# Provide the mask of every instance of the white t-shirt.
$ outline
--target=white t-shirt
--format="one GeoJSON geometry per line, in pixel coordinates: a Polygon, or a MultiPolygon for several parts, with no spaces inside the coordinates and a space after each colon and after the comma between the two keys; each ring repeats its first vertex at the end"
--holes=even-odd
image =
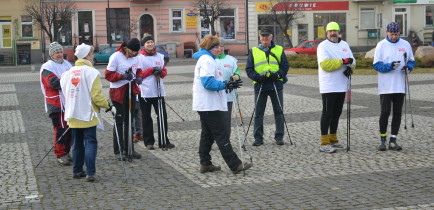
{"type": "Polygon", "coordinates": [[[389,72],[382,73],[378,72],[378,94],[402,93],[406,93],[405,88],[405,72],[401,71],[402,68],[405,64],[403,52],[407,52],[407,60],[410,61],[410,60],[414,61],[414,58],[411,46],[406,40],[400,39],[397,43],[392,43],[385,39],[378,43],[375,49],[374,59],[373,63],[381,62],[386,63],[390,63],[394,61],[401,61],[399,67],[389,72]]]}
{"type": "Polygon", "coordinates": [[[205,89],[202,85],[200,77],[213,77],[219,81],[223,81],[223,74],[212,57],[208,55],[202,55],[198,60],[195,67],[195,71],[193,85],[193,111],[227,111],[227,99],[226,94],[224,90],[217,91],[213,91],[205,89]]]}
{"type": "MultiPolygon", "coordinates": [[[[130,67],[132,67],[133,79],[136,79],[135,75],[138,67],[139,69],[141,65],[140,61],[139,56],[138,56],[127,58],[122,52],[118,51],[116,52],[110,56],[109,62],[107,66],[107,70],[116,72],[122,74],[126,73],[130,67]]],[[[124,80],[120,80],[116,82],[110,82],[110,88],[118,88],[128,83],[130,81],[124,80]]]]}
{"type": "MultiPolygon", "coordinates": [[[[237,67],[237,59],[229,55],[225,55],[225,58],[221,59],[215,59],[216,62],[219,67],[223,73],[223,80],[225,81],[229,81],[231,76],[233,75],[237,67]]],[[[235,91],[231,91],[233,92],[227,93],[227,101],[229,102],[233,102],[235,98],[235,91]]]]}
{"type": "MultiPolygon", "coordinates": [[[[144,98],[153,98],[158,97],[158,92],[156,78],[152,73],[151,75],[145,78],[140,86],[141,90],[141,96],[144,98]]],[[[164,64],[164,57],[161,53],[157,53],[152,56],[148,56],[141,54],[138,56],[140,57],[142,66],[141,67],[142,70],[145,70],[151,67],[158,67],[163,68],[164,64]]],[[[165,97],[165,93],[163,79],[160,78],[160,82],[161,96],[165,97]]]]}
{"type": "Polygon", "coordinates": [[[342,73],[346,70],[346,65],[342,65],[340,69],[334,71],[328,72],[323,70],[320,65],[321,62],[327,59],[336,59],[353,58],[354,60],[353,64],[351,66],[352,68],[355,64],[355,60],[351,50],[349,46],[346,42],[342,40],[338,43],[334,43],[328,40],[325,40],[319,44],[317,51],[319,83],[320,87],[320,93],[342,92],[346,92],[348,88],[348,78],[342,73]]]}

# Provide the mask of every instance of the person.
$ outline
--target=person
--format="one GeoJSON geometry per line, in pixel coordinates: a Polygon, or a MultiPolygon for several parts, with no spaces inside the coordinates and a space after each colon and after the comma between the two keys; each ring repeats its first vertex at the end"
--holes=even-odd
{"type": "Polygon", "coordinates": [[[162,112],[163,119],[157,117],[158,131],[158,136],[159,138],[158,143],[160,148],[164,148],[171,149],[175,147],[175,145],[171,143],[167,136],[168,128],[166,108],[164,97],[166,95],[163,80],[167,74],[167,70],[164,61],[164,56],[156,51],[154,39],[151,35],[148,35],[143,37],[142,41],[144,48],[140,51],[141,55],[140,57],[143,71],[141,75],[144,80],[141,85],[141,90],[140,105],[142,113],[143,127],[143,138],[145,147],[149,150],[154,150],[154,143],[155,143],[153,127],[153,121],[151,115],[152,106],[153,107],[158,117],[159,115],[158,101],[159,99],[159,93],[161,94],[162,112]],[[160,119],[162,122],[164,129],[162,133],[164,136],[161,135],[160,119]],[[158,82],[160,89],[158,89],[157,82],[158,82]],[[165,142],[162,141],[164,137],[165,142]]]}
{"type": "MultiPolygon", "coordinates": [[[[113,105],[117,111],[115,118],[116,125],[113,130],[113,147],[115,156],[119,157],[119,150],[117,140],[117,136],[119,136],[119,140],[122,152],[120,160],[125,160],[128,150],[129,143],[133,141],[129,137],[129,133],[131,128],[129,124],[129,116],[128,112],[135,109],[135,103],[131,103],[131,108],[129,105],[129,98],[134,101],[140,90],[138,86],[142,83],[143,78],[141,76],[142,71],[140,68],[140,58],[137,56],[140,49],[140,42],[137,38],[133,38],[126,42],[122,42],[120,46],[118,46],[115,53],[110,56],[108,65],[105,73],[105,77],[110,83],[110,89],[109,94],[113,105]],[[131,83],[131,92],[128,94],[129,86],[131,83]]],[[[132,153],[130,158],[136,159],[140,159],[141,155],[134,150],[134,144],[132,144],[132,153]]]]}
{"type": "Polygon", "coordinates": [[[264,144],[263,134],[264,127],[263,123],[265,110],[268,96],[270,98],[272,103],[275,121],[276,130],[274,134],[274,138],[277,145],[284,145],[283,136],[284,138],[283,95],[283,86],[287,81],[287,73],[289,69],[289,64],[283,51],[283,47],[275,44],[273,41],[273,35],[269,29],[262,29],[260,35],[260,45],[251,49],[249,53],[246,65],[246,72],[249,78],[253,80],[254,86],[256,109],[254,123],[254,139],[253,146],[259,146],[264,144]]]}
{"type": "Polygon", "coordinates": [[[136,96],[135,104],[135,108],[133,112],[133,117],[134,115],[133,121],[132,123],[134,136],[133,137],[133,142],[136,143],[140,141],[143,141],[143,137],[142,132],[143,134],[142,127],[142,114],[140,108],[139,100],[140,94],[136,96]]]}
{"type": "Polygon", "coordinates": [[[386,146],[388,121],[391,110],[393,107],[393,112],[391,126],[391,135],[388,146],[388,149],[398,151],[403,149],[397,142],[397,137],[401,123],[402,107],[406,92],[406,74],[411,72],[414,69],[415,61],[410,43],[403,39],[399,38],[400,32],[401,32],[399,23],[391,22],[386,26],[386,38],[379,42],[376,47],[375,50],[373,65],[374,69],[378,72],[378,92],[380,96],[380,100],[381,112],[379,120],[380,138],[380,145],[378,148],[379,151],[386,151],[386,146]]]}
{"type": "Polygon", "coordinates": [[[215,141],[225,162],[231,170],[235,174],[253,167],[253,163],[243,163],[234,151],[231,144],[228,129],[229,124],[226,120],[227,102],[225,91],[231,91],[243,84],[239,80],[235,81],[223,81],[222,73],[215,60],[215,56],[220,55],[221,53],[219,37],[211,35],[206,35],[200,44],[200,50],[193,55],[196,62],[193,84],[193,102],[192,106],[193,110],[198,112],[201,124],[201,133],[199,145],[200,173],[220,171],[221,167],[212,163],[210,153],[212,146],[215,141]]]}
{"type": "Polygon", "coordinates": [[[320,152],[331,153],[336,152],[336,149],[342,149],[346,147],[338,141],[337,134],[337,130],[345,98],[345,95],[348,89],[349,76],[352,74],[351,68],[355,67],[356,62],[349,46],[345,41],[340,38],[340,26],[335,22],[329,22],[326,27],[326,35],[327,39],[320,43],[317,50],[319,84],[319,88],[322,99],[322,112],[320,121],[321,139],[321,145],[319,149],[320,152]]]}
{"type": "MultiPolygon", "coordinates": [[[[237,59],[232,56],[224,54],[224,46],[221,41],[221,54],[216,56],[215,62],[216,60],[217,65],[221,70],[223,74],[223,80],[226,81],[232,80],[235,81],[240,80],[240,71],[237,65],[237,59]]],[[[232,111],[233,103],[237,96],[234,90],[230,92],[226,93],[227,99],[227,109],[228,107],[227,118],[226,120],[229,124],[229,132],[231,132],[231,115],[232,111]]]]}
{"type": "Polygon", "coordinates": [[[418,37],[416,33],[417,32],[412,31],[411,34],[412,50],[413,54],[415,53],[420,44],[419,42],[420,42],[418,37]]]}
{"type": "Polygon", "coordinates": [[[72,145],[71,134],[64,119],[64,95],[61,89],[60,82],[61,75],[73,66],[67,61],[63,59],[63,47],[58,42],[54,42],[49,45],[49,53],[50,59],[40,67],[40,81],[41,89],[45,99],[45,110],[48,114],[50,119],[51,119],[54,130],[53,145],[54,143],[54,153],[57,158],[58,163],[63,166],[67,166],[71,165],[72,159],[69,153],[72,145]]]}
{"type": "Polygon", "coordinates": [[[95,182],[97,148],[98,144],[96,133],[97,125],[102,125],[103,121],[100,115],[100,108],[110,109],[111,105],[102,93],[102,89],[99,71],[94,68],[92,64],[94,56],[94,47],[83,43],[75,49],[75,56],[79,59],[75,62],[75,66],[63,74],[60,83],[65,95],[65,119],[72,131],[73,144],[72,148],[73,156],[73,178],[78,179],[86,176],[86,180],[90,182],[95,182]],[[86,163],[86,173],[83,169],[84,163],[86,163]]]}

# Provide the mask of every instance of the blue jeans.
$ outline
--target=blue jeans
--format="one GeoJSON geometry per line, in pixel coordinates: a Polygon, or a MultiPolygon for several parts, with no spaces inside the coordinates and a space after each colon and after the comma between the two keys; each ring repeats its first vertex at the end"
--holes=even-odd
{"type": "MultiPolygon", "coordinates": [[[[258,100],[256,107],[254,125],[254,136],[255,142],[263,142],[263,127],[264,114],[267,102],[268,95],[270,98],[272,103],[275,121],[276,130],[275,133],[275,137],[274,137],[276,141],[283,141],[284,131],[284,118],[282,108],[283,110],[283,104],[281,109],[278,100],[275,90],[266,90],[259,92],[255,92],[255,104],[258,100]],[[258,99],[259,94],[259,101],[258,99]]],[[[283,95],[283,90],[277,90],[277,92],[280,102],[283,103],[283,95]]]]}
{"type": "Polygon", "coordinates": [[[95,174],[96,168],[97,145],[98,145],[96,137],[96,126],[88,128],[72,128],[72,132],[73,144],[72,148],[73,156],[73,172],[74,174],[78,173],[83,172],[83,167],[85,161],[86,164],[86,175],[92,176],[95,174]]]}

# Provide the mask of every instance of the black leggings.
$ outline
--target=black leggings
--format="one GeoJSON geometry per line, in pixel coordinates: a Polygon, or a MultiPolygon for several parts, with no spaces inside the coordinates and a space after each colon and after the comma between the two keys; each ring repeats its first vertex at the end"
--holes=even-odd
{"type": "Polygon", "coordinates": [[[345,98],[345,92],[337,92],[333,93],[326,93],[322,94],[323,107],[322,112],[320,124],[321,128],[321,135],[325,135],[329,134],[328,132],[330,129],[330,134],[336,134],[338,126],[340,115],[341,115],[344,102],[345,98]]]}
{"type": "Polygon", "coordinates": [[[380,94],[381,115],[380,116],[379,120],[380,134],[384,134],[387,132],[388,120],[391,111],[392,105],[393,102],[393,111],[391,127],[391,135],[397,135],[398,133],[401,122],[402,110],[403,103],[405,95],[406,94],[400,93],[396,93],[392,94],[380,94]]]}

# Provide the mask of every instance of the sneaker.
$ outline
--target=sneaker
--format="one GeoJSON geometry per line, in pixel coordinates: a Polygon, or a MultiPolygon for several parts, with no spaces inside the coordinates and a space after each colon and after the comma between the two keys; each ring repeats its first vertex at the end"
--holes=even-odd
{"type": "Polygon", "coordinates": [[[71,164],[71,163],[68,159],[67,155],[65,155],[59,158],[57,158],[59,164],[63,166],[70,166],[71,164]]]}
{"type": "Polygon", "coordinates": [[[386,151],[386,141],[381,141],[381,143],[379,147],[378,148],[379,151],[386,151]]]}
{"type": "Polygon", "coordinates": [[[252,145],[253,146],[259,146],[265,144],[263,142],[255,141],[254,141],[252,145]]]}
{"type": "Polygon", "coordinates": [[[276,141],[276,144],[280,146],[283,145],[284,145],[283,139],[282,141],[276,141]]]}
{"type": "Polygon", "coordinates": [[[221,167],[220,166],[216,166],[212,164],[208,165],[201,164],[200,167],[200,173],[205,173],[210,172],[221,171],[221,167]]]}
{"type": "Polygon", "coordinates": [[[141,159],[142,155],[135,151],[132,151],[132,156],[131,154],[132,159],[141,159]]]}
{"type": "Polygon", "coordinates": [[[167,144],[166,143],[166,148],[168,149],[172,149],[175,148],[175,145],[171,143],[167,144]]]}
{"type": "Polygon", "coordinates": [[[231,171],[235,174],[237,174],[243,171],[247,170],[253,166],[253,164],[252,163],[248,163],[246,164],[243,163],[239,164],[237,168],[234,170],[231,171]]]}
{"type": "Polygon", "coordinates": [[[74,173],[73,178],[76,179],[80,179],[87,176],[86,175],[86,174],[83,170],[82,172],[76,173],[74,173]]]}
{"type": "Polygon", "coordinates": [[[154,150],[154,148],[155,150],[154,145],[146,145],[146,149],[149,150],[154,150]]]}
{"type": "Polygon", "coordinates": [[[67,153],[66,157],[67,155],[67,160],[71,162],[73,162],[73,160],[70,153],[67,153]]]}
{"type": "Polygon", "coordinates": [[[346,146],[338,142],[335,143],[330,145],[334,148],[339,149],[344,149],[345,147],[346,146]]]}
{"type": "Polygon", "coordinates": [[[94,176],[87,175],[86,177],[86,181],[89,182],[95,182],[96,180],[94,176]]]}
{"type": "Polygon", "coordinates": [[[389,142],[389,150],[398,151],[402,150],[402,147],[399,145],[398,145],[396,141],[391,142],[393,141],[389,142]]]}
{"type": "Polygon", "coordinates": [[[333,145],[327,145],[325,146],[321,146],[319,149],[320,152],[331,153],[337,152],[335,151],[337,150],[333,147],[331,146],[333,145]]]}
{"type": "Polygon", "coordinates": [[[133,142],[135,143],[139,142],[138,136],[134,135],[133,138],[133,142]]]}

